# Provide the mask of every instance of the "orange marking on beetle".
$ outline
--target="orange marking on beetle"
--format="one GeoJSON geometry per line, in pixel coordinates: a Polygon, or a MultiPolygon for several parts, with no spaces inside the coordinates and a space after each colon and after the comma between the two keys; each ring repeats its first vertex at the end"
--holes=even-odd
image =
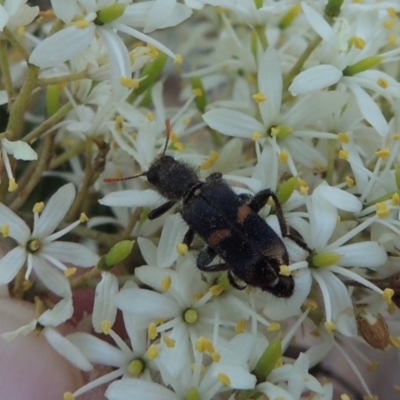
{"type": "Polygon", "coordinates": [[[237,211],[237,221],[239,224],[243,224],[246,219],[252,212],[252,210],[248,205],[244,204],[240,206],[237,211]]]}
{"type": "Polygon", "coordinates": [[[207,242],[210,247],[215,247],[225,238],[230,236],[231,235],[231,231],[228,229],[222,229],[214,231],[207,239],[207,242]]]}

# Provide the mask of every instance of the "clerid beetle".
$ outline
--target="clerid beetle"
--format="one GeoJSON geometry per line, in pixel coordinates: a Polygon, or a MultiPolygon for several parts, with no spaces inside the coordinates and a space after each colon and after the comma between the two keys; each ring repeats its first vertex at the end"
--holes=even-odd
{"type": "Polygon", "coordinates": [[[278,297],[289,298],[294,292],[294,277],[280,275],[280,266],[289,264],[288,252],[282,240],[276,233],[257,213],[265,206],[269,198],[273,199],[282,235],[290,238],[303,248],[309,250],[303,242],[289,233],[278,198],[274,192],[268,189],[258,192],[255,196],[245,195],[237,195],[222,177],[222,173],[212,173],[204,181],[200,180],[194,168],[166,154],[171,128],[168,120],[166,124],[167,138],[163,151],[154,161],[147,172],[131,177],[106,179],[105,181],[127,180],[141,176],[145,176],[154,189],[169,201],[148,213],[149,220],[159,217],[172,208],[176,203],[181,202],[182,206],[181,214],[189,228],[182,241],[189,247],[197,233],[208,245],[198,253],[197,266],[200,270],[210,272],[227,270],[230,284],[240,290],[246,287],[238,284],[236,278],[247,284],[269,292],[278,297]],[[224,262],[210,265],[217,256],[224,262]]]}

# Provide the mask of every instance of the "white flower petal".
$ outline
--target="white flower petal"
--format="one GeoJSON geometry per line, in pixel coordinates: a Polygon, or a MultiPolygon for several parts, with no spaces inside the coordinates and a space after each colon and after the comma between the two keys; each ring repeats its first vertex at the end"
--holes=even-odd
{"type": "Polygon", "coordinates": [[[69,297],[72,295],[69,280],[57,269],[49,265],[45,259],[36,256],[33,256],[33,268],[35,272],[38,277],[49,290],[62,297],[69,297]]]}
{"type": "Polygon", "coordinates": [[[376,270],[381,266],[387,261],[387,254],[384,248],[377,243],[373,242],[365,241],[367,242],[360,242],[342,246],[334,251],[343,256],[337,264],[341,266],[360,267],[368,268],[376,270]]]}
{"type": "Polygon", "coordinates": [[[49,343],[54,349],[58,353],[65,358],[72,364],[78,368],[84,371],[89,371],[93,368],[92,364],[88,361],[79,349],[72,343],[67,339],[60,334],[56,330],[49,328],[45,328],[42,333],[45,337],[49,343]]]}
{"type": "Polygon", "coordinates": [[[49,255],[62,262],[72,264],[81,267],[89,267],[97,265],[100,257],[90,249],[85,246],[81,244],[68,242],[56,241],[45,244],[42,249],[42,252],[49,255]]]}
{"type": "Polygon", "coordinates": [[[0,285],[4,285],[10,283],[17,274],[24,264],[26,260],[26,254],[24,249],[20,245],[10,251],[0,259],[0,285]]]}
{"type": "Polygon", "coordinates": [[[126,190],[109,193],[99,200],[100,204],[109,206],[126,207],[146,207],[153,208],[163,203],[159,194],[153,190],[148,189],[146,190],[126,190]]]}
{"type": "Polygon", "coordinates": [[[70,60],[87,48],[95,36],[95,25],[91,23],[88,27],[80,29],[74,25],[66,28],[52,35],[39,44],[32,52],[29,59],[29,62],[42,68],[51,67],[56,66],[66,61],[70,60]]]}
{"type": "Polygon", "coordinates": [[[3,5],[0,5],[0,31],[2,32],[6,24],[8,23],[9,19],[9,15],[7,11],[6,10],[3,5]]]}
{"type": "Polygon", "coordinates": [[[102,322],[106,320],[110,321],[112,326],[114,324],[117,312],[117,307],[115,303],[115,296],[118,292],[118,281],[115,275],[111,273],[107,272],[102,272],[102,277],[101,281],[97,284],[95,294],[94,304],[93,308],[92,319],[94,330],[99,333],[103,332],[102,331],[102,322]]]}
{"type": "Polygon", "coordinates": [[[264,125],[269,127],[275,120],[278,117],[281,104],[282,94],[282,71],[279,53],[272,47],[270,45],[261,58],[258,70],[258,79],[259,91],[266,96],[266,101],[259,104],[261,115],[263,119],[264,125]]]}
{"type": "Polygon", "coordinates": [[[130,78],[132,73],[128,50],[123,41],[116,33],[108,29],[99,27],[98,30],[108,50],[111,69],[111,84],[113,91],[114,99],[119,100],[127,94],[128,88],[122,85],[120,79],[121,77],[126,78],[130,78]]]}
{"type": "Polygon", "coordinates": [[[164,295],[145,289],[127,289],[119,292],[116,296],[116,303],[119,309],[130,313],[134,315],[147,317],[151,320],[155,320],[157,318],[172,318],[178,315],[181,311],[177,303],[164,295]]]}
{"type": "Polygon", "coordinates": [[[252,117],[235,110],[225,109],[215,109],[205,113],[203,116],[204,121],[213,129],[230,136],[246,138],[251,138],[252,134],[256,131],[263,134],[266,128],[262,124],[252,117]]]}
{"type": "Polygon", "coordinates": [[[181,400],[181,397],[180,397],[165,387],[152,382],[136,379],[123,379],[110,384],[105,394],[108,400],[130,400],[134,399],[147,400],[181,400]]]}
{"type": "Polygon", "coordinates": [[[313,29],[321,36],[323,40],[330,44],[332,47],[335,46],[336,41],[336,37],[335,33],[332,28],[328,23],[323,17],[323,16],[312,8],[304,1],[301,4],[305,16],[308,22],[313,29]]]}
{"type": "Polygon", "coordinates": [[[357,213],[361,211],[362,205],[358,198],[350,193],[344,190],[326,185],[320,185],[315,191],[321,196],[328,202],[335,207],[342,210],[357,213]]]}
{"type": "Polygon", "coordinates": [[[162,269],[158,267],[154,266],[147,265],[135,268],[135,274],[140,281],[146,285],[150,286],[156,290],[161,290],[161,286],[162,282],[166,277],[170,277],[172,280],[172,284],[178,280],[178,276],[177,272],[168,268],[164,268],[162,269]]]}
{"type": "Polygon", "coordinates": [[[6,139],[1,139],[1,145],[5,150],[9,154],[13,156],[14,158],[24,160],[37,160],[37,154],[28,144],[24,142],[19,140],[13,142],[6,139]]]}
{"type": "Polygon", "coordinates": [[[77,1],[75,0],[66,1],[64,0],[51,0],[51,2],[55,15],[65,23],[67,23],[71,22],[73,18],[77,15],[79,10],[77,1]]]}
{"type": "Polygon", "coordinates": [[[66,337],[73,345],[77,347],[87,360],[95,364],[101,364],[116,367],[120,367],[128,363],[127,356],[118,348],[90,334],[82,332],[78,332],[67,335],[66,337]]]}
{"type": "Polygon", "coordinates": [[[273,399],[279,398],[283,400],[295,400],[290,393],[285,390],[284,389],[269,382],[265,382],[256,386],[256,390],[259,391],[268,396],[268,398],[273,399]]]}
{"type": "Polygon", "coordinates": [[[49,200],[39,218],[37,224],[35,224],[32,234],[40,239],[46,237],[54,231],[68,212],[75,197],[75,186],[71,183],[69,183],[61,187],[49,200]]]}
{"type": "Polygon", "coordinates": [[[289,90],[293,96],[295,96],[320,90],[336,83],[342,78],[343,74],[339,69],[332,65],[321,64],[307,69],[296,76],[293,81],[289,88],[289,90]]]}
{"type": "Polygon", "coordinates": [[[9,236],[17,241],[20,245],[25,245],[28,239],[30,238],[31,234],[30,230],[27,224],[21,218],[2,203],[0,203],[0,227],[4,226],[8,226],[9,230],[9,236]]]}
{"type": "Polygon", "coordinates": [[[168,216],[164,224],[164,225],[157,250],[157,265],[161,268],[165,268],[170,266],[178,259],[179,255],[176,250],[176,247],[178,243],[182,242],[184,235],[188,231],[188,227],[180,215],[177,214],[168,216]]]}
{"type": "Polygon", "coordinates": [[[237,365],[230,365],[224,364],[219,362],[212,365],[212,374],[217,378],[220,373],[226,374],[230,380],[232,389],[239,389],[243,390],[250,389],[254,389],[256,382],[256,377],[253,375],[246,369],[237,365]]]}
{"type": "Polygon", "coordinates": [[[8,332],[1,334],[1,337],[8,341],[12,340],[16,337],[21,334],[26,335],[33,331],[36,327],[37,325],[37,321],[36,319],[32,320],[29,324],[22,326],[16,330],[11,332],[8,332]]]}
{"type": "Polygon", "coordinates": [[[150,240],[146,238],[141,238],[136,239],[142,255],[147,265],[157,265],[157,248],[154,243],[150,240]]]}
{"type": "Polygon", "coordinates": [[[386,120],[376,102],[357,84],[348,80],[345,80],[348,86],[355,96],[359,107],[362,114],[366,121],[370,123],[376,130],[381,136],[386,136],[389,131],[389,126],[386,120]]]}
{"type": "Polygon", "coordinates": [[[59,325],[71,318],[74,310],[72,301],[72,297],[68,297],[61,300],[51,309],[46,310],[38,319],[39,323],[44,326],[52,326],[54,327],[59,325]]]}

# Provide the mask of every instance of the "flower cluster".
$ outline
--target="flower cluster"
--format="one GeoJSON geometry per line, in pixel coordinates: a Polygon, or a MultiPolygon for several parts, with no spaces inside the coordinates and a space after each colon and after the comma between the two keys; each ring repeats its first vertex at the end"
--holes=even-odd
{"type": "Polygon", "coordinates": [[[106,370],[102,375],[63,395],[66,400],[75,399],[102,385],[107,399],[275,399],[284,400],[349,398],[346,393],[336,393],[334,384],[311,374],[331,351],[338,351],[354,373],[369,399],[375,398],[351,357],[360,355],[356,343],[376,349],[399,348],[400,200],[400,5],[399,1],[295,0],[162,0],[134,2],[130,0],[52,0],[49,11],[26,5],[26,0],[6,0],[0,7],[0,68],[3,80],[0,101],[9,117],[0,134],[0,293],[36,304],[36,316],[30,323],[1,336],[8,340],[33,331],[40,332],[55,350],[81,371],[106,370]],[[237,219],[246,218],[251,206],[272,229],[270,238],[258,238],[258,232],[242,234],[243,240],[257,242],[264,257],[275,256],[281,247],[287,250],[289,261],[261,275],[250,256],[232,268],[217,243],[233,234],[237,219]],[[179,180],[183,175],[172,169],[163,175],[162,187],[149,171],[166,153],[199,182],[227,181],[242,208],[207,196],[208,206],[194,216],[215,236],[203,237],[184,220],[198,186],[179,180]],[[90,320],[80,317],[75,293],[85,288],[91,295],[90,320]],[[274,201],[253,208],[255,195],[266,188],[277,194],[274,201]],[[294,282],[293,293],[287,297],[267,288],[287,279],[294,282]],[[271,279],[258,287],[246,286],[246,274],[255,274],[252,281],[271,279]],[[74,332],[63,334],[56,328],[67,322],[74,332]],[[217,230],[221,220],[233,230],[217,230]]]}

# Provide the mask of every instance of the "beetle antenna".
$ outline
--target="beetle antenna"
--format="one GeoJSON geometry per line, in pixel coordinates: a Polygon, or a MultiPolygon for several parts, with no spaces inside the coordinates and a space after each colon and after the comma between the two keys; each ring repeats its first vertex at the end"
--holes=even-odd
{"type": "Polygon", "coordinates": [[[165,154],[169,143],[171,132],[171,123],[169,119],[166,119],[165,123],[166,129],[166,139],[165,143],[164,148],[160,156],[161,157],[163,157],[165,154]]]}
{"type": "Polygon", "coordinates": [[[136,175],[125,177],[113,177],[105,178],[104,177],[103,182],[108,183],[118,182],[125,181],[137,178],[137,177],[144,176],[148,173],[147,172],[143,172],[143,173],[136,175]]]}

